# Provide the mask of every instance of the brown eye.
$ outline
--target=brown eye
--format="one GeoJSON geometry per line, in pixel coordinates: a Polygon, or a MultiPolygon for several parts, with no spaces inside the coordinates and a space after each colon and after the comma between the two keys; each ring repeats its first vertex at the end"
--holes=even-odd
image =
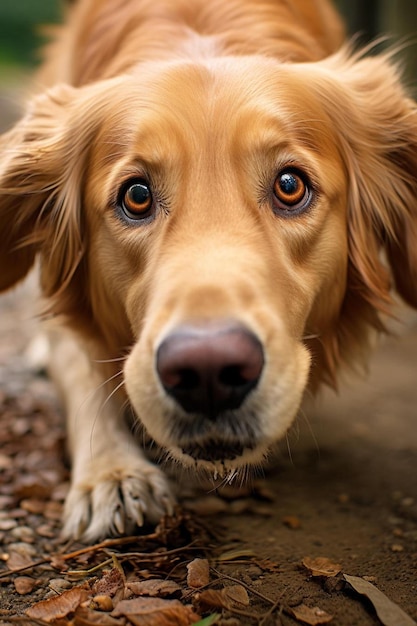
{"type": "Polygon", "coordinates": [[[120,205],[123,211],[128,218],[138,220],[148,217],[153,205],[153,200],[151,191],[149,185],[144,181],[139,180],[139,181],[130,182],[126,185],[124,187],[122,191],[120,205]]]}
{"type": "Polygon", "coordinates": [[[277,177],[274,184],[274,202],[278,212],[295,214],[306,209],[310,204],[312,196],[311,190],[304,176],[294,170],[283,170],[277,177]]]}

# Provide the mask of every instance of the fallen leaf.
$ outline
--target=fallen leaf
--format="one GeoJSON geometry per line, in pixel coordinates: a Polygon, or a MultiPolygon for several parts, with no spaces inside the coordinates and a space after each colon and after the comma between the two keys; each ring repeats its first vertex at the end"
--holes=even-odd
{"type": "Polygon", "coordinates": [[[236,548],[238,549],[229,550],[219,555],[216,560],[219,562],[223,562],[232,561],[240,559],[250,559],[255,557],[256,555],[254,551],[250,549],[236,548]]]}
{"type": "Polygon", "coordinates": [[[126,588],[131,591],[133,595],[155,597],[163,597],[181,595],[181,588],[175,581],[160,579],[150,579],[148,580],[127,582],[126,588]]]}
{"type": "Polygon", "coordinates": [[[310,572],[312,576],[316,576],[331,577],[335,576],[341,571],[342,567],[341,565],[332,561],[326,557],[316,557],[318,558],[305,557],[302,561],[302,563],[310,572]]]}
{"type": "Polygon", "coordinates": [[[11,549],[8,554],[8,558],[7,562],[9,570],[19,570],[23,568],[27,568],[33,565],[33,560],[29,554],[22,549],[17,550],[11,549]]]}
{"type": "Polygon", "coordinates": [[[318,607],[311,608],[303,604],[301,604],[295,607],[289,607],[286,611],[293,617],[298,620],[311,626],[316,626],[329,623],[334,617],[318,607]]]}
{"type": "Polygon", "coordinates": [[[106,595],[111,597],[115,596],[118,591],[123,588],[124,584],[123,576],[118,568],[113,568],[110,570],[106,571],[102,577],[93,585],[92,590],[93,595],[106,595]]]}
{"type": "Polygon", "coordinates": [[[110,615],[109,614],[83,607],[79,607],[74,616],[68,624],[68,626],[126,626],[126,621],[124,617],[117,618],[110,615]]]}
{"type": "Polygon", "coordinates": [[[272,573],[279,572],[280,570],[280,565],[277,563],[269,559],[256,559],[252,562],[255,564],[263,571],[265,572],[272,573]]]}
{"type": "Polygon", "coordinates": [[[219,590],[208,589],[200,592],[195,598],[198,603],[207,609],[216,608],[220,608],[231,609],[237,606],[248,606],[250,602],[245,588],[240,585],[232,585],[219,590]]]}
{"type": "Polygon", "coordinates": [[[141,597],[135,599],[123,600],[118,603],[111,615],[115,617],[125,616],[134,626],[189,626],[200,620],[200,616],[196,614],[190,606],[185,606],[178,600],[166,600],[158,598],[147,598],[141,597]]]}
{"type": "Polygon", "coordinates": [[[367,597],[371,601],[380,620],[386,626],[417,626],[417,623],[396,604],[392,601],[383,593],[371,583],[359,577],[347,575],[342,576],[356,592],[367,597]]]}
{"type": "Polygon", "coordinates": [[[207,559],[196,558],[187,565],[187,585],[194,589],[198,589],[207,585],[208,585],[210,577],[209,576],[209,563],[207,559]]]}
{"type": "Polygon", "coordinates": [[[241,585],[233,585],[226,587],[222,590],[224,594],[228,601],[229,601],[234,605],[238,605],[249,606],[250,602],[248,594],[245,588],[241,585]]]}
{"type": "Polygon", "coordinates": [[[39,602],[30,607],[26,611],[26,615],[31,618],[45,621],[49,623],[55,620],[64,618],[70,613],[75,612],[82,602],[86,601],[90,596],[90,591],[83,586],[78,586],[68,590],[57,596],[39,602]]]}

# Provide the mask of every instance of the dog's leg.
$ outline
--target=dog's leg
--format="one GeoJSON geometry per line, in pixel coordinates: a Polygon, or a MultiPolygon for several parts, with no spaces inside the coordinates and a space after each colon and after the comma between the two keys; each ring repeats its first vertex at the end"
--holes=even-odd
{"type": "MultiPolygon", "coordinates": [[[[50,371],[62,394],[67,414],[68,441],[72,462],[72,478],[70,490],[66,500],[64,516],[64,537],[81,537],[88,542],[110,535],[131,533],[146,520],[156,523],[163,514],[172,512],[173,498],[166,478],[162,471],[146,459],[135,441],[124,420],[122,408],[108,388],[79,344],[70,334],[56,335],[51,336],[50,371]]],[[[114,388],[121,380],[122,373],[115,381],[114,388]]]]}

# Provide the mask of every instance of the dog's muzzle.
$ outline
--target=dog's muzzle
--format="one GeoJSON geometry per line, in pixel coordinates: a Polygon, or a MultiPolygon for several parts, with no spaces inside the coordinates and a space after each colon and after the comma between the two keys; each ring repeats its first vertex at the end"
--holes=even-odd
{"type": "Polygon", "coordinates": [[[254,334],[242,325],[226,323],[213,325],[182,326],[169,334],[160,344],[156,358],[156,368],[159,379],[165,391],[184,410],[170,427],[183,453],[196,460],[212,462],[230,460],[240,457],[247,448],[252,449],[255,444],[255,422],[239,410],[249,395],[258,384],[264,367],[264,356],[261,342],[254,334]]]}

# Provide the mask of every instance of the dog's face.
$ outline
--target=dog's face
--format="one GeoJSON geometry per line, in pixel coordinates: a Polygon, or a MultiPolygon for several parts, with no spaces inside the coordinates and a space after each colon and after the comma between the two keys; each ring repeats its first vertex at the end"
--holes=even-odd
{"type": "Polygon", "coordinates": [[[43,255],[43,289],[52,297],[54,310],[68,314],[73,324],[106,344],[109,359],[130,347],[124,368],[127,396],[149,436],[182,463],[224,473],[261,461],[270,446],[284,435],[293,420],[309,380],[331,379],[340,360],[348,360],[363,341],[366,326],[379,324],[377,312],[389,298],[389,280],[378,254],[385,244],[401,295],[416,304],[416,219],[407,202],[414,198],[416,157],[410,146],[417,136],[412,104],[397,90],[392,113],[386,112],[377,95],[394,78],[385,61],[362,61],[362,76],[347,62],[341,79],[332,64],[289,66],[256,57],[140,66],[135,74],[78,90],[58,90],[38,101],[33,112],[11,133],[14,144],[0,174],[4,191],[0,203],[3,218],[12,224],[3,253],[7,254],[21,236],[30,237],[2,286],[6,287],[25,274],[39,248],[43,255]],[[387,137],[384,114],[397,128],[387,137]],[[363,119],[365,111],[375,118],[363,119]]]}
{"type": "MultiPolygon", "coordinates": [[[[346,184],[337,147],[337,138],[317,104],[312,102],[310,112],[316,132],[326,134],[325,140],[311,144],[312,125],[304,125],[305,108],[294,108],[291,77],[271,63],[268,71],[256,76],[260,66],[252,60],[241,62],[220,61],[210,68],[185,65],[151,72],[148,79],[136,75],[126,85],[127,111],[120,128],[103,127],[101,139],[92,155],[93,170],[88,178],[86,196],[90,212],[90,266],[95,266],[97,295],[91,299],[99,304],[94,317],[117,300],[121,315],[125,313],[136,340],[125,365],[126,389],[136,412],[151,437],[182,462],[232,469],[247,462],[260,461],[266,449],[286,432],[297,411],[308,377],[310,356],[304,344],[305,334],[310,333],[309,320],[319,315],[328,325],[337,317],[347,282],[346,184]],[[248,76],[253,76],[250,93],[243,89],[248,76]],[[112,159],[115,144],[122,155],[112,159]]],[[[297,84],[301,101],[308,97],[308,87],[297,84]]]]}

